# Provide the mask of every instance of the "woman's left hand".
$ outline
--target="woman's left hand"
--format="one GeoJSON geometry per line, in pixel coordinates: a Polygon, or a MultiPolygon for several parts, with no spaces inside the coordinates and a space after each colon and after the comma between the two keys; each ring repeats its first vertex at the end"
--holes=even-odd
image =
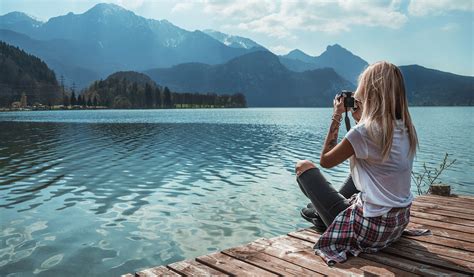
{"type": "Polygon", "coordinates": [[[334,114],[341,115],[345,111],[344,102],[344,96],[340,96],[336,95],[333,101],[334,110],[334,114]]]}

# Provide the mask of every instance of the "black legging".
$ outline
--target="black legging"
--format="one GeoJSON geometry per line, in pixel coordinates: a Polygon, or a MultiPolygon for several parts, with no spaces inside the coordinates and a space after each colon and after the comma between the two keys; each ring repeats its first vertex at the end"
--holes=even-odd
{"type": "Polygon", "coordinates": [[[349,206],[349,198],[355,193],[359,193],[354,184],[351,175],[349,175],[338,192],[324,177],[318,168],[312,168],[305,171],[297,177],[297,181],[302,191],[311,201],[324,223],[328,226],[330,225],[338,214],[349,206]]]}

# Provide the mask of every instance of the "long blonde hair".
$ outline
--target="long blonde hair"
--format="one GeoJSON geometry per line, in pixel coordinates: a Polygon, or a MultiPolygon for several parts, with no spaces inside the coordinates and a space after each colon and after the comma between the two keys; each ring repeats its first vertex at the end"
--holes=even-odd
{"type": "Polygon", "coordinates": [[[414,156],[418,143],[417,135],[408,110],[408,104],[403,77],[398,67],[385,61],[381,61],[370,65],[359,77],[359,83],[355,94],[355,98],[362,103],[362,113],[360,121],[364,123],[368,131],[369,137],[381,146],[383,161],[388,158],[391,150],[395,125],[395,120],[401,119],[408,131],[410,145],[409,154],[414,156]]]}

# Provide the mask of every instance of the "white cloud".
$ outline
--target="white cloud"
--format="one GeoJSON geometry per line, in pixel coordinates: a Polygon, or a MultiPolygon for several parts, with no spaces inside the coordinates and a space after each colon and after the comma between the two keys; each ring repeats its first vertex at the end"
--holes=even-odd
{"type": "Polygon", "coordinates": [[[431,14],[438,15],[443,14],[447,12],[456,11],[474,11],[474,2],[471,0],[411,0],[408,7],[408,11],[411,15],[418,16],[433,15],[431,14]]]}
{"type": "Polygon", "coordinates": [[[187,2],[183,1],[174,5],[171,11],[171,12],[175,13],[176,12],[181,12],[191,10],[194,4],[193,2],[187,2]]]}
{"type": "Polygon", "coordinates": [[[249,20],[258,18],[267,14],[275,10],[277,4],[275,1],[267,0],[244,0],[240,1],[218,0],[183,0],[185,1],[180,1],[173,7],[172,11],[177,12],[193,10],[203,10],[205,13],[223,18],[237,18],[240,20],[249,20]]]}
{"type": "Polygon", "coordinates": [[[448,23],[442,27],[441,28],[442,31],[446,31],[447,32],[457,30],[459,27],[460,26],[456,23],[448,23]]]}
{"type": "Polygon", "coordinates": [[[277,45],[275,46],[270,46],[269,49],[270,50],[274,53],[281,55],[286,54],[292,49],[282,45],[277,45]]]}
{"type": "Polygon", "coordinates": [[[278,38],[292,38],[295,31],[317,31],[331,33],[348,32],[355,26],[379,26],[398,29],[406,23],[408,17],[400,11],[400,0],[369,1],[339,0],[330,1],[326,0],[289,1],[281,0],[277,1],[261,0],[222,1],[216,0],[195,0],[176,3],[173,9],[174,12],[179,12],[193,10],[202,10],[217,21],[225,21],[227,25],[233,25],[242,30],[259,33],[278,38]]]}
{"type": "Polygon", "coordinates": [[[125,8],[133,10],[139,8],[144,4],[144,0],[117,0],[113,1],[115,2],[119,5],[125,8]]]}

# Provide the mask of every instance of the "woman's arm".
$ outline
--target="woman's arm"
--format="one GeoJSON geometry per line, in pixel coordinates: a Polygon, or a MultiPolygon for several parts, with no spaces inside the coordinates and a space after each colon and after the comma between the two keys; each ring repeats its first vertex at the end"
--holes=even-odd
{"type": "Polygon", "coordinates": [[[337,140],[340,123],[342,119],[342,114],[344,111],[344,101],[343,97],[334,99],[334,111],[329,130],[324,143],[320,158],[320,166],[324,168],[330,168],[335,166],[341,163],[353,155],[354,151],[352,146],[348,140],[344,138],[338,145],[337,140]]]}

